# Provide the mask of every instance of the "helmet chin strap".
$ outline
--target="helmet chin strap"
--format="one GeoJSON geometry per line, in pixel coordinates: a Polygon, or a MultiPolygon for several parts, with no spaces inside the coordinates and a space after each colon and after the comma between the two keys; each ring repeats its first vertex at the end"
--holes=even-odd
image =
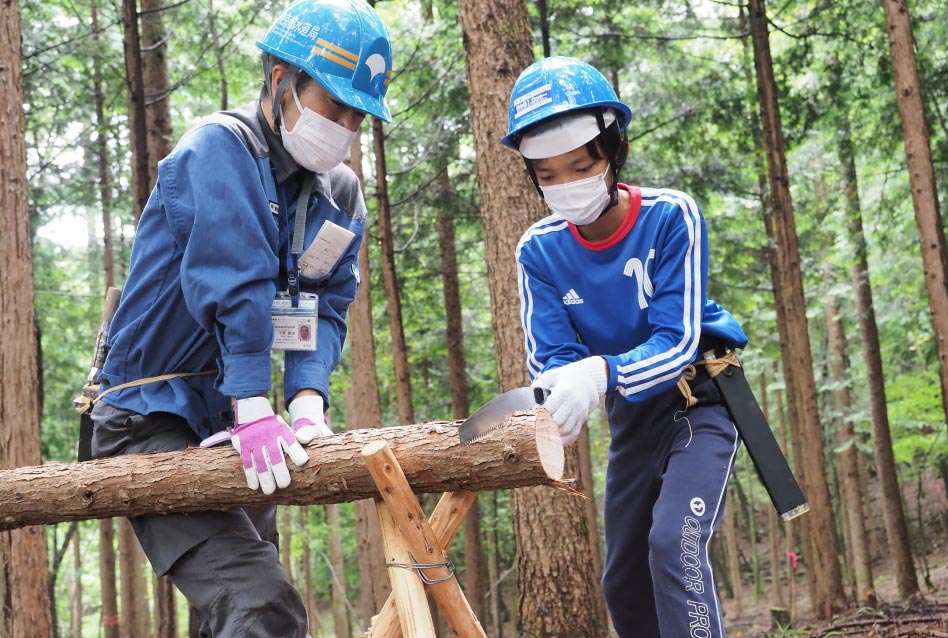
{"type": "MultiPolygon", "coordinates": [[[[284,63],[283,64],[289,69],[277,86],[275,94],[270,98],[271,116],[275,132],[278,137],[282,136],[281,128],[282,116],[282,97],[286,90],[299,72],[300,68],[284,63]]],[[[268,97],[272,92],[272,71],[275,65],[271,56],[267,56],[264,63],[265,81],[268,97]]]]}
{"type": "MultiPolygon", "coordinates": [[[[599,218],[609,210],[617,205],[619,201],[618,188],[618,175],[622,165],[617,162],[617,157],[611,156],[609,161],[613,176],[612,184],[610,188],[610,204],[600,213],[599,218]]],[[[600,132],[600,135],[604,134],[606,130],[602,109],[597,109],[595,114],[600,132]]]]}

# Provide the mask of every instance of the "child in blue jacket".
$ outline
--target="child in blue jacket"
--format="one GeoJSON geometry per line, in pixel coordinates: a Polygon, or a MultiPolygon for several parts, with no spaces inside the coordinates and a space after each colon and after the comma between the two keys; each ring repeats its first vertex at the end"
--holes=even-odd
{"type": "Polygon", "coordinates": [[[724,637],[723,627],[707,544],[722,518],[727,483],[738,444],[738,434],[716,388],[702,365],[693,365],[708,349],[744,347],[748,338],[727,310],[707,298],[708,244],[703,213],[691,197],[679,191],[631,186],[618,181],[629,147],[624,133],[632,114],[600,72],[573,58],[551,57],[531,65],[518,77],[510,99],[508,133],[502,142],[522,155],[531,179],[553,214],[528,228],[516,251],[527,364],[533,383],[549,393],[544,405],[554,416],[565,444],[574,442],[586,420],[604,395],[611,435],[605,490],[606,557],[602,585],[614,625],[622,638],[724,637]]]}

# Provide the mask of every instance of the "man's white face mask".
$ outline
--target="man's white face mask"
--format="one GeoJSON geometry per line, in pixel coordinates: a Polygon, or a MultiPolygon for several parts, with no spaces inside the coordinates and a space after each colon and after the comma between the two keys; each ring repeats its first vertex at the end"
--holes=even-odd
{"type": "Polygon", "coordinates": [[[285,121],[281,121],[281,130],[283,145],[294,160],[301,166],[313,172],[325,172],[340,164],[349,157],[352,143],[358,133],[336,123],[308,108],[303,107],[298,98],[294,83],[291,87],[294,100],[300,115],[292,131],[286,130],[285,121]]]}
{"type": "Polygon", "coordinates": [[[557,185],[540,187],[547,205],[556,213],[578,226],[584,226],[599,218],[611,201],[610,191],[606,184],[606,177],[610,171],[608,167],[602,174],[588,178],[557,185]]]}

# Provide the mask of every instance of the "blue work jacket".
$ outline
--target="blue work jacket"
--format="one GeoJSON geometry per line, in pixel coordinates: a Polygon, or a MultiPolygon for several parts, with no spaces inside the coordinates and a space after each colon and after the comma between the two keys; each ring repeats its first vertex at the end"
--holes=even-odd
{"type": "MultiPolygon", "coordinates": [[[[142,414],[169,412],[182,416],[200,438],[224,428],[230,414],[230,399],[260,395],[271,390],[271,348],[273,336],[270,308],[276,292],[285,290],[298,199],[304,170],[295,163],[266,123],[257,103],[207,117],[181,138],[172,153],[158,164],[158,181],[143,211],[133,247],[129,276],[110,331],[108,355],[101,378],[101,390],[139,379],[174,373],[217,371],[209,375],[180,377],[115,391],[102,398],[106,403],[142,414]]],[[[314,279],[300,278],[301,290],[319,294],[316,351],[286,351],[284,396],[291,399],[301,388],[315,389],[329,402],[329,375],[338,363],[346,332],[345,315],[358,286],[358,254],[364,230],[366,208],[357,177],[343,164],[327,173],[317,173],[307,208],[304,249],[309,247],[323,224],[331,222],[351,231],[355,236],[327,275],[314,279]]]]}

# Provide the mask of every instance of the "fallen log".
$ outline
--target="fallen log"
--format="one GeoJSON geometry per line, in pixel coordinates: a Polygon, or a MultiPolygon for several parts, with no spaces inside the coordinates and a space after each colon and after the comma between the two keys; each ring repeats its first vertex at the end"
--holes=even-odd
{"type": "Polygon", "coordinates": [[[39,466],[0,470],[0,530],[86,519],[217,510],[277,503],[299,505],[347,502],[378,496],[378,491],[359,452],[368,443],[379,440],[389,443],[414,492],[481,491],[549,484],[562,478],[564,455],[556,424],[544,409],[513,414],[504,425],[472,445],[460,445],[456,422],[433,422],[415,425],[350,431],[317,440],[305,447],[311,459],[302,469],[291,466],[292,484],[268,496],[248,488],[238,454],[228,445],[207,449],[192,448],[175,452],[124,456],[78,463],[51,463],[39,466]]]}

